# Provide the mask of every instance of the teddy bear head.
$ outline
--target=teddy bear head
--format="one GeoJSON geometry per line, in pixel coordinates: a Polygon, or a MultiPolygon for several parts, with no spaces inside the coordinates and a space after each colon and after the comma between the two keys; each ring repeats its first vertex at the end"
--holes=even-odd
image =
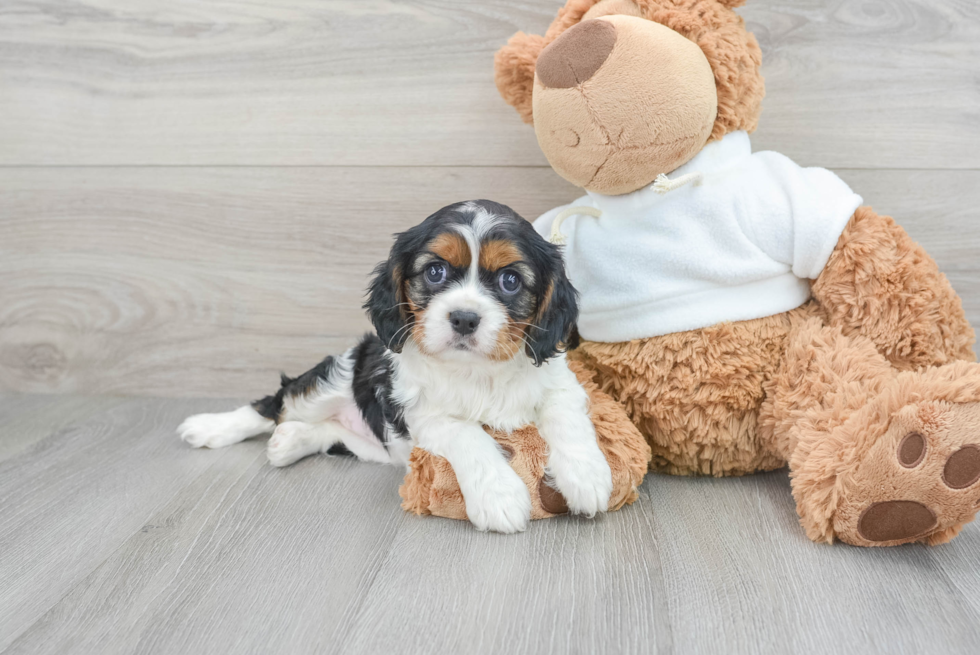
{"type": "Polygon", "coordinates": [[[538,142],[553,168],[563,177],[589,191],[613,195],[634,192],[689,161],[707,143],[735,130],[755,130],[765,89],[760,71],[761,51],[753,35],[746,30],[743,19],[732,10],[745,0],[567,0],[544,36],[517,33],[495,56],[495,80],[502,97],[518,110],[525,122],[533,123],[538,142]]]}

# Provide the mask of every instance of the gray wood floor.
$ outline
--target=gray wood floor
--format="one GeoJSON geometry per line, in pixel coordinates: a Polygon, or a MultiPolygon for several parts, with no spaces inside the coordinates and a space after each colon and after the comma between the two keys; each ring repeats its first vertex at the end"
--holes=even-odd
{"type": "MultiPolygon", "coordinates": [[[[579,194],[548,168],[530,129],[499,99],[492,82],[492,53],[516,30],[542,33],[562,0],[3,0],[0,4],[0,653],[597,653],[980,653],[980,528],[971,525],[949,546],[866,550],[812,545],[798,526],[785,472],[728,480],[648,477],[638,504],[594,522],[562,518],[535,523],[521,536],[476,534],[466,523],[408,516],[399,509],[396,470],[321,456],[280,471],[265,464],[262,439],[221,451],[192,451],[177,440],[172,430],[190,412],[222,409],[269,391],[280,368],[295,374],[326,353],[341,350],[367,326],[359,308],[366,275],[388,248],[388,237],[449,202],[480,196],[500,200],[530,218],[579,194]]],[[[935,257],[960,294],[972,323],[980,325],[980,6],[975,0],[750,0],[740,11],[762,45],[768,93],[753,147],[781,151],[802,164],[831,167],[880,212],[892,215],[935,257]]]]}
{"type": "Polygon", "coordinates": [[[785,471],[737,479],[689,479],[650,475],[636,505],[594,521],[560,518],[535,522],[520,536],[480,534],[464,522],[407,515],[398,506],[399,471],[343,458],[315,457],[283,470],[265,463],[262,438],[219,451],[190,450],[172,434],[177,421],[190,412],[234,407],[234,401],[62,396],[7,396],[0,403],[0,605],[0,652],[6,653],[641,653],[977,653],[980,642],[980,527],[971,525],[949,546],[867,549],[812,544],[798,527],[785,471]]]}

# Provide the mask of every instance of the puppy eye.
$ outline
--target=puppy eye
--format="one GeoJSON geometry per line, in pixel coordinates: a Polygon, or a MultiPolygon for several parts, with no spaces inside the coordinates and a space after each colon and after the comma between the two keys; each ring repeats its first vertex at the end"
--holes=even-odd
{"type": "Polygon", "coordinates": [[[520,290],[522,283],[521,277],[516,273],[512,271],[502,271],[498,277],[498,284],[501,290],[504,294],[511,295],[515,294],[520,290]]]}
{"type": "Polygon", "coordinates": [[[424,274],[426,282],[433,286],[442,284],[447,279],[447,270],[445,264],[433,262],[426,267],[424,274]]]}

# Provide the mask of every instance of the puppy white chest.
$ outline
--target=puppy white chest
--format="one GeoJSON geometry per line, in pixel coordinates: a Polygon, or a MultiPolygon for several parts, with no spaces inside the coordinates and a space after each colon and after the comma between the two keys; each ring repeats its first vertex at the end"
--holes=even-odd
{"type": "Polygon", "coordinates": [[[411,345],[407,345],[402,354],[397,356],[393,384],[394,397],[405,407],[405,414],[409,425],[432,416],[445,416],[482,424],[497,429],[510,431],[537,421],[537,412],[546,390],[547,366],[537,368],[526,358],[522,356],[503,362],[465,360],[449,361],[427,357],[411,345]]]}

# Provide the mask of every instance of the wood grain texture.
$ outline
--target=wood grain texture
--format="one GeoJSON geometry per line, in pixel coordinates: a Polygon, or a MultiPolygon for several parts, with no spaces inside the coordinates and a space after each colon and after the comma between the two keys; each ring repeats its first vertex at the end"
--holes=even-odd
{"type": "MultiPolygon", "coordinates": [[[[492,54],[516,31],[543,33],[562,0],[511,1],[281,0],[274,2],[225,1],[5,0],[0,13],[0,165],[164,164],[169,165],[544,165],[532,131],[499,98],[492,82],[492,54]]],[[[768,94],[758,144],[779,150],[807,165],[870,168],[980,168],[980,90],[975,63],[980,56],[980,7],[970,0],[752,0],[741,12],[763,47],[768,94]]]]}
{"type": "MultiPolygon", "coordinates": [[[[327,354],[343,351],[369,326],[362,312],[363,293],[371,268],[386,256],[391,233],[408,228],[442,205],[461,199],[489,197],[506,201],[528,218],[575,199],[578,192],[548,169],[446,168],[124,168],[0,169],[0,233],[0,297],[0,390],[256,398],[276,385],[278,370],[298,374],[327,354]]],[[[841,170],[840,175],[880,212],[892,214],[937,260],[963,298],[969,318],[980,326],[980,266],[974,253],[980,240],[980,171],[883,171],[841,170]]]]}
{"type": "Polygon", "coordinates": [[[188,401],[178,406],[138,398],[112,407],[68,429],[56,432],[17,455],[0,462],[0,591],[0,650],[34,622],[123,542],[142,527],[148,519],[189,483],[213,466],[224,467],[243,457],[261,457],[257,444],[248,444],[232,460],[215,453],[192,453],[175,443],[174,428],[192,407],[200,411],[216,404],[188,401]]]}
{"type": "Polygon", "coordinates": [[[68,397],[14,394],[7,396],[0,396],[0,462],[25,450],[35,443],[63,430],[70,430],[93,416],[104,413],[126,401],[122,397],[90,397],[74,396],[68,397]]]}
{"type": "Polygon", "coordinates": [[[388,255],[392,233],[412,227],[441,206],[460,200],[505,194],[512,207],[531,217],[570,199],[575,190],[548,169],[302,168],[156,169],[0,169],[0,230],[5,236],[0,251],[0,387],[8,390],[177,395],[254,396],[278,385],[278,370],[300,373],[327,354],[339,352],[370,327],[361,308],[370,270],[388,255]]]}
{"type": "MultiPolygon", "coordinates": [[[[566,517],[533,522],[525,534],[510,536],[479,533],[463,522],[407,515],[398,508],[398,470],[341,458],[314,457],[281,471],[264,463],[261,439],[217,451],[191,451],[171,433],[179,416],[211,406],[219,410],[234,402],[140,399],[46,439],[44,448],[21,452],[0,467],[0,650],[6,654],[121,653],[458,653],[780,653],[849,652],[957,655],[975,652],[980,635],[980,527],[970,524],[949,546],[872,549],[812,544],[798,525],[785,471],[733,479],[647,477],[637,504],[593,521],[566,517]]],[[[72,411],[79,399],[68,396],[46,402],[53,413],[72,411]]]]}

